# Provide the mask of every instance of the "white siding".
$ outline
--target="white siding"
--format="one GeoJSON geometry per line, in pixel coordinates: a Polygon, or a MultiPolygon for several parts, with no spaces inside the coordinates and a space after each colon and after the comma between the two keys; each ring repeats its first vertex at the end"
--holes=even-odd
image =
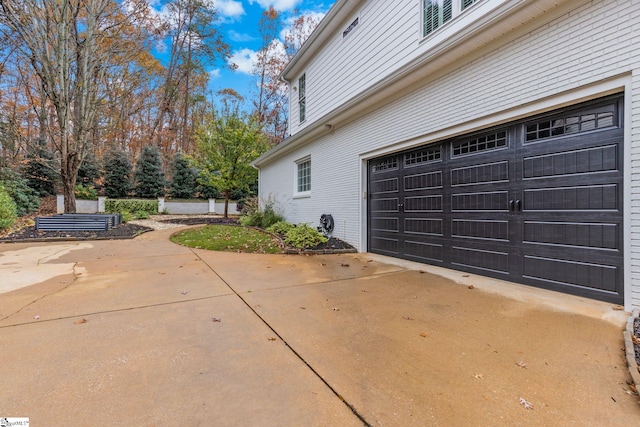
{"type": "MultiPolygon", "coordinates": [[[[297,92],[290,92],[290,133],[294,135],[303,128],[312,124],[340,105],[371,87],[416,58],[455,35],[457,29],[463,27],[500,8],[507,0],[482,1],[462,13],[426,38],[422,38],[421,11],[422,2],[418,0],[370,0],[363,3],[354,13],[347,18],[316,55],[306,62],[304,67],[290,79],[291,86],[297,86],[298,78],[305,72],[307,76],[307,112],[304,124],[299,122],[297,92]],[[343,38],[342,31],[348,27],[357,16],[360,22],[349,35],[343,38]]],[[[503,28],[499,31],[489,31],[482,35],[488,43],[507,29],[503,28]]],[[[551,0],[537,0],[540,10],[553,8],[556,2],[551,0]]],[[[519,20],[510,25],[512,29],[522,24],[519,20]]]]}
{"type": "MultiPolygon", "coordinates": [[[[310,222],[317,225],[321,213],[332,213],[336,222],[335,235],[358,247],[361,242],[362,218],[361,211],[364,185],[361,181],[362,159],[375,150],[377,155],[395,144],[394,149],[430,140],[432,134],[447,135],[447,129],[482,119],[490,123],[495,116],[495,123],[508,121],[511,111],[529,103],[540,104],[549,99],[562,99],[562,105],[568,105],[566,99],[575,93],[577,103],[589,87],[605,80],[627,76],[628,80],[625,95],[627,103],[625,153],[632,170],[625,170],[628,184],[625,209],[629,212],[626,247],[628,259],[625,294],[627,306],[640,307],[640,54],[638,44],[640,37],[640,3],[634,0],[624,1],[598,1],[590,2],[504,45],[495,44],[494,48],[470,63],[462,63],[450,73],[303,147],[263,167],[260,185],[261,196],[274,195],[280,203],[288,220],[295,222],[310,222]],[[312,193],[309,199],[292,199],[294,161],[309,154],[312,162],[312,193]]],[[[357,34],[361,37],[368,37],[365,22],[384,9],[385,1],[371,1],[369,9],[362,10],[363,26],[357,34]]],[[[326,112],[329,106],[318,107],[318,100],[311,102],[313,80],[308,73],[309,113],[314,107],[326,112]]],[[[350,89],[342,82],[335,81],[339,89],[331,90],[333,96],[350,89]]],[[[384,14],[392,21],[398,16],[388,10],[380,15],[378,25],[382,25],[384,14]]],[[[332,72],[325,70],[316,74],[315,79],[330,78],[332,72]]],[[[406,29],[416,23],[415,18],[412,23],[396,24],[406,29]]],[[[400,5],[416,5],[416,1],[401,1],[400,5]]],[[[326,61],[324,55],[318,55],[316,61],[326,61]]]]}

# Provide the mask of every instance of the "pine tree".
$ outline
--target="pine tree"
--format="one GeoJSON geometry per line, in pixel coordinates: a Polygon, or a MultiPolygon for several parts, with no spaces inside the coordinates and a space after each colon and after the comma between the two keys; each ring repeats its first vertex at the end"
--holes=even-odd
{"type": "Polygon", "coordinates": [[[135,192],[137,197],[146,198],[152,198],[164,196],[165,190],[165,179],[162,167],[162,160],[160,152],[157,146],[145,146],[142,151],[136,165],[135,172],[135,192]]]}
{"type": "Polygon", "coordinates": [[[39,141],[35,145],[27,157],[27,161],[22,171],[22,175],[27,180],[27,185],[41,196],[56,195],[55,186],[58,177],[56,171],[60,167],[54,159],[53,153],[47,149],[43,142],[39,141]]]}
{"type": "Polygon", "coordinates": [[[112,198],[117,198],[126,197],[130,192],[132,187],[131,183],[132,165],[127,154],[123,151],[118,151],[114,150],[106,154],[104,158],[104,192],[107,197],[112,198]]]}
{"type": "Polygon", "coordinates": [[[170,195],[174,198],[181,198],[186,199],[191,198],[196,191],[196,182],[197,174],[194,168],[190,164],[187,158],[185,158],[181,153],[176,154],[172,163],[172,179],[170,187],[170,195]]]}
{"type": "Polygon", "coordinates": [[[81,185],[97,187],[97,181],[101,176],[100,165],[98,161],[92,153],[89,153],[83,160],[79,168],[76,183],[81,185]]]}

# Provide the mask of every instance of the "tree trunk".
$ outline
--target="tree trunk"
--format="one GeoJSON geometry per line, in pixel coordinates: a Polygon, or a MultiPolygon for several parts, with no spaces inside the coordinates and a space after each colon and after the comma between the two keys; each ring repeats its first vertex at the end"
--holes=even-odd
{"type": "Polygon", "coordinates": [[[228,218],[228,209],[230,194],[230,190],[225,190],[225,201],[224,214],[224,218],[228,218]]]}

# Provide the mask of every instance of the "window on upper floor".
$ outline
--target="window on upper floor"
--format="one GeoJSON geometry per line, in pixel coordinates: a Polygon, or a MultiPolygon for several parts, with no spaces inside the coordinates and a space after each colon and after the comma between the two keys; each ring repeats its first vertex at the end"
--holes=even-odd
{"type": "Polygon", "coordinates": [[[296,184],[296,193],[300,194],[303,193],[309,193],[311,190],[311,161],[309,156],[305,158],[297,161],[296,164],[297,175],[296,184]]]}
{"type": "Polygon", "coordinates": [[[427,36],[445,24],[453,18],[480,0],[423,0],[423,36],[427,36]]]}
{"type": "Polygon", "coordinates": [[[306,74],[303,74],[298,81],[298,92],[299,100],[298,98],[299,110],[299,122],[301,123],[305,121],[306,117],[306,74]]]}

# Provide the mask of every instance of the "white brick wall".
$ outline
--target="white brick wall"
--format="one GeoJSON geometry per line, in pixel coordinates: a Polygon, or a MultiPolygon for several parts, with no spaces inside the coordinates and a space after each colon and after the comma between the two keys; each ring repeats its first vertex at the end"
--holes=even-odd
{"type": "Polygon", "coordinates": [[[367,187],[361,180],[364,154],[391,146],[406,148],[413,141],[428,141],[433,133],[446,134],[449,129],[481,119],[488,123],[496,116],[495,123],[507,121],[509,112],[526,105],[553,104],[554,98],[562,101],[557,107],[565,105],[574,93],[584,98],[585,91],[605,80],[628,76],[625,96],[631,112],[625,118],[626,127],[625,156],[630,157],[631,170],[625,170],[630,187],[625,189],[629,225],[626,246],[628,260],[625,293],[627,307],[640,305],[640,1],[598,1],[590,2],[503,45],[497,43],[482,56],[468,63],[461,63],[448,74],[295,151],[264,167],[261,173],[260,191],[263,198],[270,193],[277,198],[288,220],[317,224],[321,213],[332,213],[336,221],[335,235],[359,247],[363,237],[362,191],[367,187]],[[311,154],[312,170],[312,196],[305,199],[293,199],[294,172],[293,161],[311,154]]]}

